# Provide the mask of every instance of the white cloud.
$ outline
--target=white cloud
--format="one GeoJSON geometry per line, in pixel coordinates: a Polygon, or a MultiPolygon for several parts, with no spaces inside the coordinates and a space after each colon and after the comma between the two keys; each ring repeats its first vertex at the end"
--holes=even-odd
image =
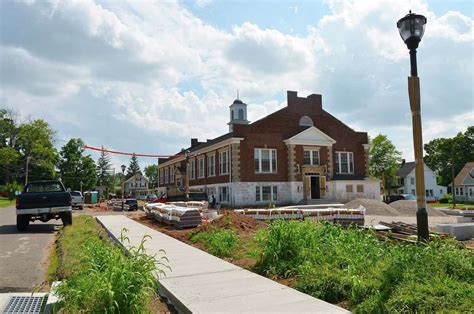
{"type": "MultiPolygon", "coordinates": [[[[104,145],[121,150],[172,153],[189,143],[189,137],[210,138],[227,132],[228,108],[239,88],[242,99],[249,104],[249,118],[254,121],[284,106],[285,90],[298,90],[300,95],[322,93],[324,107],[343,121],[373,135],[380,133],[388,134],[405,153],[411,150],[411,124],[406,83],[409,67],[408,52],[398,34],[395,22],[411,9],[428,17],[427,30],[419,49],[419,71],[421,79],[423,116],[425,141],[436,136],[450,136],[472,124],[473,19],[458,12],[449,12],[437,18],[424,0],[414,0],[402,5],[396,0],[372,1],[327,0],[330,13],[309,27],[306,36],[295,36],[259,26],[257,20],[236,25],[228,32],[210,25],[194,16],[177,2],[160,1],[96,2],[89,0],[76,2],[6,2],[2,4],[0,23],[1,102],[17,108],[24,113],[48,119],[65,136],[82,137],[92,145],[104,145]]],[[[196,1],[199,6],[209,5],[210,1],[196,1]]]]}

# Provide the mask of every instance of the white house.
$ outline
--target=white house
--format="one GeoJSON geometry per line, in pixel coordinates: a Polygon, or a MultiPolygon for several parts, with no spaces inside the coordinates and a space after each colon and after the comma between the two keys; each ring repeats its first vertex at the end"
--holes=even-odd
{"type": "Polygon", "coordinates": [[[474,202],[474,162],[469,162],[465,164],[465,165],[455,178],[454,180],[455,186],[455,196],[457,201],[467,202],[471,203],[474,202]]]}
{"type": "MultiPolygon", "coordinates": [[[[406,163],[402,163],[401,167],[397,173],[397,175],[400,179],[400,187],[396,190],[400,194],[409,194],[416,195],[416,189],[415,162],[408,162],[406,163]]],[[[438,185],[436,181],[436,174],[424,163],[425,190],[426,201],[435,201],[442,197],[443,195],[447,194],[447,188],[443,186],[438,185]]]]}
{"type": "Polygon", "coordinates": [[[152,192],[149,188],[149,182],[147,178],[140,174],[136,174],[128,179],[123,183],[124,187],[124,192],[125,196],[129,196],[137,198],[137,199],[144,198],[148,195],[146,194],[151,194],[152,192]]]}

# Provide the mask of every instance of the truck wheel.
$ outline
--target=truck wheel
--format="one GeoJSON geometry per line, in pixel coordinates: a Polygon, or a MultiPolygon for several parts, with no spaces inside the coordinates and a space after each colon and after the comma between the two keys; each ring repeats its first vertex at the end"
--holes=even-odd
{"type": "Polygon", "coordinates": [[[61,219],[63,224],[63,226],[72,225],[72,213],[70,212],[66,212],[61,215],[61,219]]]}
{"type": "Polygon", "coordinates": [[[20,231],[25,231],[27,228],[29,224],[29,217],[26,215],[17,215],[17,230],[20,231]]]}

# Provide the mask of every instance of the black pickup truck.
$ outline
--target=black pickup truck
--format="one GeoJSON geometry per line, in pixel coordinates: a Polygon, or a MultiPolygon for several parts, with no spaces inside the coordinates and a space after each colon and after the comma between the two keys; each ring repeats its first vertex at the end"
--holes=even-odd
{"type": "Polygon", "coordinates": [[[64,226],[72,224],[72,214],[71,197],[70,193],[66,191],[62,183],[57,180],[49,180],[47,181],[37,181],[28,183],[25,187],[23,193],[17,196],[16,201],[17,227],[17,231],[23,231],[27,229],[30,221],[40,220],[41,221],[46,222],[52,219],[61,219],[64,226]]]}

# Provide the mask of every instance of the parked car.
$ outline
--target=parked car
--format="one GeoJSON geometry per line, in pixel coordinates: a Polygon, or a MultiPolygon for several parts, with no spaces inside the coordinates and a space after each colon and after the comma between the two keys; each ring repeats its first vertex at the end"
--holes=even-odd
{"type": "Polygon", "coordinates": [[[148,195],[146,197],[146,201],[149,202],[153,202],[157,200],[158,199],[157,195],[153,194],[148,195]]]}
{"type": "Polygon", "coordinates": [[[127,205],[128,205],[128,211],[134,211],[138,210],[138,203],[136,199],[132,198],[129,198],[125,200],[124,204],[127,205]]]}
{"type": "Polygon", "coordinates": [[[24,188],[23,193],[17,196],[16,201],[17,231],[25,231],[31,221],[39,220],[45,222],[54,219],[61,219],[64,226],[72,224],[72,217],[71,194],[67,192],[62,183],[57,180],[47,180],[43,181],[36,181],[28,183],[24,188]]]}
{"type": "Polygon", "coordinates": [[[386,197],[386,202],[387,204],[390,203],[400,200],[415,200],[416,202],[416,196],[415,196],[411,194],[399,194],[395,195],[390,195],[386,197]]]}
{"type": "Polygon", "coordinates": [[[71,205],[73,208],[76,207],[81,210],[83,209],[84,199],[82,193],[79,191],[72,191],[70,192],[71,196],[71,205]]]}

